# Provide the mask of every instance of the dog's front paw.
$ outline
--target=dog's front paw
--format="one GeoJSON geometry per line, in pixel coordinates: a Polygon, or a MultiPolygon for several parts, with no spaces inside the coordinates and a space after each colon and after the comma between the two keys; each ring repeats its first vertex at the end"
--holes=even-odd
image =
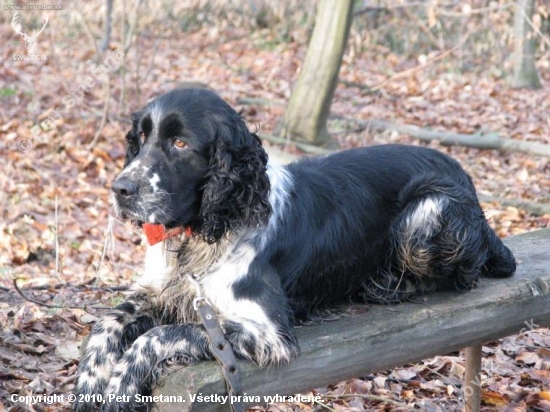
{"type": "Polygon", "coordinates": [[[111,363],[109,362],[110,358],[103,359],[103,362],[97,362],[98,358],[98,353],[91,355],[89,351],[87,355],[83,358],[80,364],[78,377],[74,392],[72,410],[74,412],[85,412],[99,410],[99,408],[104,401],[104,391],[108,383],[109,371],[111,363]]]}
{"type": "Polygon", "coordinates": [[[147,341],[147,337],[141,337],[136,342],[133,347],[128,350],[113,368],[109,382],[105,391],[105,400],[101,410],[107,412],[137,411],[141,407],[146,407],[140,399],[140,395],[148,395],[155,380],[153,371],[155,363],[154,356],[148,357],[143,355],[140,351],[143,347],[141,343],[147,341]]]}
{"type": "Polygon", "coordinates": [[[97,382],[93,378],[80,374],[77,385],[72,396],[72,406],[71,410],[74,412],[90,412],[99,410],[104,400],[102,389],[106,386],[106,382],[102,384],[96,385],[97,382]]]}

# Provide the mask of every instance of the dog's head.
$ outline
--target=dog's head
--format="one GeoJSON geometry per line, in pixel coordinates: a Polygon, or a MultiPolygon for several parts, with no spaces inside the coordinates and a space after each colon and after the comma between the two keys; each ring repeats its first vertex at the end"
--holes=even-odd
{"type": "Polygon", "coordinates": [[[130,219],[138,224],[147,223],[163,225],[167,228],[186,227],[203,236],[207,242],[214,243],[231,230],[262,225],[268,221],[271,210],[268,200],[269,182],[266,172],[267,156],[258,137],[249,131],[240,115],[214,93],[205,89],[182,89],[170,92],[155,99],[143,109],[133,114],[133,127],[126,135],[127,149],[124,169],[112,185],[117,213],[123,218],[130,219]]]}

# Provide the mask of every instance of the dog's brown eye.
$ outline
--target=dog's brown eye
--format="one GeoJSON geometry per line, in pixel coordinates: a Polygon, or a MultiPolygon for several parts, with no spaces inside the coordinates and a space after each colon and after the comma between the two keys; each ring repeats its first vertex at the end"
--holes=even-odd
{"type": "Polygon", "coordinates": [[[179,139],[175,139],[173,145],[174,143],[174,146],[180,149],[181,149],[185,148],[187,144],[183,141],[179,139]]]}

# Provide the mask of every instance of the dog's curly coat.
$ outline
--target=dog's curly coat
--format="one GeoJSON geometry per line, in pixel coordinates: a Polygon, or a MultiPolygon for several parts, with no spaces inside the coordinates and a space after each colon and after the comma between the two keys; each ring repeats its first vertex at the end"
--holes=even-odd
{"type": "Polygon", "coordinates": [[[138,406],[133,395],[149,393],[168,364],[187,364],[212,357],[207,336],[191,305],[196,292],[187,275],[197,278],[203,293],[218,315],[218,320],[236,355],[263,365],[288,361],[299,353],[293,325],[339,303],[355,300],[375,302],[399,302],[415,294],[444,288],[469,289],[475,286],[480,276],[507,277],[515,272],[515,259],[486,223],[471,180],[456,161],[432,149],[400,145],[385,145],[346,151],[322,158],[308,159],[283,167],[269,163],[259,138],[248,130],[240,115],[214,93],[203,89],[183,89],[162,95],[133,116],[133,127],[126,137],[128,145],[125,168],[113,184],[118,215],[139,225],[148,224],[162,225],[165,229],[186,228],[182,233],[148,247],[144,273],[128,300],[115,308],[95,325],[79,367],[76,389],[77,400],[88,399],[85,395],[129,395],[129,402],[75,402],[73,410],[135,410],[138,406]]]}

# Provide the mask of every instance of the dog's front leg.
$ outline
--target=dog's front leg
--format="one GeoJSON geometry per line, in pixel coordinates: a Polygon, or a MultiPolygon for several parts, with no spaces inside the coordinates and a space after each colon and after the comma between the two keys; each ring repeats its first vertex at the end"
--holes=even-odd
{"type": "Polygon", "coordinates": [[[74,393],[76,398],[72,408],[74,412],[84,412],[96,410],[103,399],[105,389],[109,381],[112,371],[124,352],[133,342],[140,335],[158,324],[157,320],[150,314],[142,311],[147,302],[146,298],[142,295],[136,295],[116,307],[97,322],[92,331],[84,355],[79,363],[77,384],[74,393]]]}
{"type": "Polygon", "coordinates": [[[139,337],[125,353],[114,368],[105,393],[103,411],[135,411],[141,406],[148,407],[140,403],[139,395],[148,395],[161,377],[167,366],[172,364],[183,365],[190,365],[201,360],[212,359],[209,343],[209,339],[202,325],[192,324],[183,324],[181,325],[166,325],[155,327],[139,337]]]}
{"type": "MultiPolygon", "coordinates": [[[[202,360],[214,359],[210,347],[210,339],[202,325],[194,324],[184,324],[182,325],[166,325],[155,327],[139,337],[125,353],[114,368],[104,396],[105,402],[102,411],[107,412],[137,411],[142,409],[149,410],[151,406],[142,404],[138,395],[149,395],[169,365],[191,365],[202,360]]],[[[291,353],[297,353],[297,347],[281,341],[268,349],[268,345],[276,342],[262,342],[260,336],[253,336],[250,329],[239,325],[233,324],[226,333],[226,337],[230,340],[235,355],[239,358],[251,359],[261,364],[269,363],[264,357],[271,355],[271,362],[280,362],[280,356],[287,356],[291,353]],[[255,343],[257,348],[252,349],[255,343]]]]}
{"type": "MultiPolygon", "coordinates": [[[[141,335],[125,353],[114,368],[104,396],[107,402],[103,406],[103,411],[138,411],[141,406],[147,411],[150,405],[140,405],[140,395],[149,395],[169,365],[190,365],[201,360],[213,359],[210,339],[203,325],[197,324],[179,324],[158,326],[141,335]]],[[[253,360],[261,366],[288,361],[299,352],[294,332],[288,325],[288,320],[283,323],[288,327],[273,322],[267,317],[260,306],[253,306],[257,311],[253,320],[235,317],[231,320],[221,316],[220,325],[237,358],[253,360]]],[[[241,304],[245,308],[251,308],[250,302],[236,300],[235,305],[241,304]]]]}

